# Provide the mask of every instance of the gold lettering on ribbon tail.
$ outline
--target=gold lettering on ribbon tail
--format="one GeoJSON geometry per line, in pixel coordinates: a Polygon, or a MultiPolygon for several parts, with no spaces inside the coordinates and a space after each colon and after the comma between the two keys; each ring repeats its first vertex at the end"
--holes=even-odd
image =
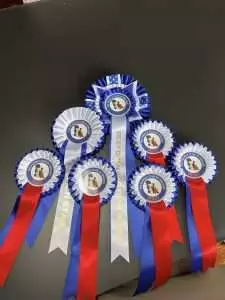
{"type": "Polygon", "coordinates": [[[115,260],[119,256],[121,256],[129,262],[129,246],[128,231],[127,208],[127,196],[126,173],[126,121],[125,117],[120,118],[112,118],[112,131],[111,154],[111,161],[115,168],[116,169],[118,182],[116,191],[111,201],[111,262],[115,260]],[[114,123],[116,123],[114,127],[114,123]]]}

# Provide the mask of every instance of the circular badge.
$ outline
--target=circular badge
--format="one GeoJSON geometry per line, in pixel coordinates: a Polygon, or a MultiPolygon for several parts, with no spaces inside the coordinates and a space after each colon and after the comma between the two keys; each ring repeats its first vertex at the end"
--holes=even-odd
{"type": "Polygon", "coordinates": [[[119,115],[117,116],[125,115],[128,113],[129,113],[131,105],[129,98],[125,95],[118,93],[117,95],[116,93],[107,97],[105,103],[105,108],[108,113],[112,115],[119,115]]]}
{"type": "Polygon", "coordinates": [[[100,195],[100,201],[102,204],[108,202],[111,198],[116,188],[117,183],[117,179],[115,170],[111,164],[107,161],[102,158],[88,158],[86,159],[82,159],[72,167],[71,171],[69,175],[69,189],[74,199],[79,202],[82,201],[83,195],[94,196],[100,195]]]}
{"type": "Polygon", "coordinates": [[[111,116],[127,116],[130,122],[138,120],[149,117],[150,109],[150,98],[148,94],[142,85],[130,75],[118,74],[112,74],[98,80],[88,89],[86,93],[85,102],[86,106],[96,111],[101,115],[102,115],[106,123],[111,123],[111,116]]]}
{"type": "Polygon", "coordinates": [[[162,134],[158,131],[149,129],[149,130],[144,131],[141,135],[140,140],[142,146],[145,150],[146,152],[153,153],[160,153],[163,148],[165,144],[165,140],[162,134]]]}
{"type": "Polygon", "coordinates": [[[103,123],[99,115],[95,112],[88,108],[80,107],[75,107],[66,110],[59,115],[54,122],[52,128],[52,139],[55,146],[63,153],[68,142],[80,145],[81,143],[86,143],[86,155],[98,151],[104,144],[104,137],[106,133],[103,123]]]}
{"type": "Polygon", "coordinates": [[[160,176],[153,174],[148,174],[150,175],[146,175],[140,180],[139,185],[139,189],[142,195],[147,201],[152,202],[157,202],[162,200],[166,192],[166,185],[164,181],[160,176]]]}
{"type": "Polygon", "coordinates": [[[53,174],[53,167],[52,162],[51,162],[48,160],[40,158],[30,163],[27,169],[27,177],[29,182],[33,185],[38,186],[42,186],[50,180],[53,174]]]}
{"type": "Polygon", "coordinates": [[[99,195],[104,189],[107,183],[107,179],[105,174],[101,169],[97,168],[89,168],[83,172],[81,178],[79,178],[79,184],[85,195],[86,194],[92,196],[99,195]]]}
{"type": "Polygon", "coordinates": [[[141,122],[131,134],[131,141],[132,147],[138,158],[146,161],[148,154],[156,154],[162,152],[164,156],[167,156],[172,149],[174,144],[174,140],[173,135],[170,129],[161,122],[155,121],[144,121],[146,122],[141,122]]]}
{"type": "Polygon", "coordinates": [[[153,165],[149,166],[142,166],[137,168],[130,176],[128,182],[128,191],[130,195],[131,200],[138,206],[145,207],[147,203],[154,203],[158,202],[163,201],[167,207],[171,205],[175,200],[177,195],[177,187],[175,181],[170,172],[165,170],[165,168],[158,166],[153,165]]]}
{"type": "Polygon", "coordinates": [[[22,189],[28,183],[34,186],[43,186],[42,193],[46,193],[51,192],[58,187],[61,183],[63,179],[64,175],[64,166],[61,157],[56,153],[52,151],[45,149],[37,149],[39,150],[34,150],[24,156],[20,161],[17,166],[16,173],[16,177],[17,183],[20,189],[22,189]]]}
{"type": "Polygon", "coordinates": [[[83,120],[75,120],[70,123],[67,129],[67,136],[69,140],[75,143],[82,143],[86,141],[90,138],[92,132],[90,124],[83,120]]]}
{"type": "Polygon", "coordinates": [[[211,152],[207,148],[202,145],[198,143],[188,143],[183,145],[176,148],[171,158],[171,162],[173,169],[180,181],[185,182],[186,177],[193,178],[203,178],[206,183],[210,182],[213,178],[215,174],[216,170],[216,164],[215,159],[211,152]]]}

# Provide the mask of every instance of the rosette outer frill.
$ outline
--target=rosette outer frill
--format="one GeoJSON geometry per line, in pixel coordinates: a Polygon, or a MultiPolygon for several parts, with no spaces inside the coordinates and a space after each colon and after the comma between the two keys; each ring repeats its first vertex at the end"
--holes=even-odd
{"type": "Polygon", "coordinates": [[[81,157],[96,153],[104,144],[106,130],[100,117],[96,112],[88,108],[80,107],[75,107],[63,111],[55,120],[52,127],[52,139],[55,146],[64,157],[64,163],[66,171],[66,175],[60,190],[58,200],[50,244],[49,252],[53,251],[57,248],[61,249],[67,255],[68,245],[73,217],[76,213],[74,213],[74,202],[68,190],[67,181],[69,172],[73,163],[81,157]]]}
{"type": "Polygon", "coordinates": [[[195,272],[206,271],[210,268],[214,267],[216,262],[216,238],[210,215],[208,204],[207,184],[212,180],[216,173],[216,162],[214,157],[211,152],[204,146],[198,143],[187,143],[177,147],[171,157],[171,163],[173,172],[180,182],[186,186],[186,214],[189,240],[192,257],[192,271],[195,272]]]}
{"type": "Polygon", "coordinates": [[[133,171],[128,181],[128,189],[131,201],[136,205],[138,209],[144,211],[144,222],[140,256],[140,272],[136,294],[142,293],[153,287],[155,288],[165,283],[170,278],[172,270],[172,246],[173,238],[171,232],[171,220],[169,210],[177,196],[177,187],[175,181],[170,172],[159,166],[154,165],[150,166],[142,166],[133,171]]]}
{"type": "Polygon", "coordinates": [[[3,286],[15,262],[17,256],[22,246],[24,240],[26,236],[29,237],[31,231],[35,230],[37,224],[35,220],[37,216],[43,214],[42,205],[44,202],[44,205],[50,201],[55,197],[58,190],[64,177],[64,166],[62,161],[60,155],[52,151],[44,149],[36,149],[25,155],[19,162],[16,169],[16,179],[20,192],[13,210],[7,221],[5,226],[2,231],[0,237],[1,241],[0,254],[0,286],[3,286]]]}
{"type": "MultiPolygon", "coordinates": [[[[128,225],[128,213],[127,188],[124,184],[130,172],[135,166],[135,160],[130,145],[129,137],[130,123],[136,121],[149,117],[150,109],[150,98],[143,86],[130,75],[112,74],[98,80],[88,89],[85,98],[86,106],[94,110],[100,114],[105,122],[110,128],[110,143],[111,163],[116,169],[118,177],[118,186],[111,202],[111,263],[120,256],[129,262],[129,248],[128,225]]],[[[133,216],[140,218],[135,210],[132,206],[130,210],[133,216]]]]}
{"type": "Polygon", "coordinates": [[[69,190],[74,200],[79,203],[77,205],[76,218],[74,224],[74,232],[72,237],[71,235],[71,253],[67,275],[63,296],[63,300],[69,299],[73,297],[79,300],[82,299],[95,300],[97,292],[97,265],[98,251],[99,229],[101,205],[110,201],[115,191],[117,183],[117,177],[114,167],[107,161],[101,158],[87,158],[81,160],[73,166],[69,175],[69,190]]]}
{"type": "MultiPolygon", "coordinates": [[[[159,165],[166,167],[167,165],[167,158],[173,148],[175,143],[173,134],[169,128],[164,124],[162,122],[149,120],[151,121],[143,121],[138,124],[131,133],[131,145],[136,157],[145,163],[149,163],[159,165]]],[[[177,215],[176,210],[173,204],[167,212],[170,213],[171,223],[171,233],[175,241],[183,243],[183,238],[181,230],[179,224],[177,215]]],[[[137,237],[135,229],[132,230],[133,236],[133,244],[136,255],[140,256],[140,249],[141,241],[137,237]]],[[[136,222],[130,221],[131,227],[136,226],[136,222]]],[[[143,217],[142,224],[144,221],[143,217]]]]}

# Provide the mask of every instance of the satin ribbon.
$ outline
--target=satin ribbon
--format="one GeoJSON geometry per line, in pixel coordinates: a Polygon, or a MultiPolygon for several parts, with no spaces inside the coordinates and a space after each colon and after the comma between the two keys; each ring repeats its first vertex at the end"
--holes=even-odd
{"type": "MultiPolygon", "coordinates": [[[[186,178],[187,183],[189,191],[187,201],[191,200],[190,201],[191,209],[195,227],[194,229],[197,234],[193,237],[192,235],[191,239],[198,237],[201,254],[201,259],[202,269],[196,270],[206,272],[210,268],[215,267],[216,259],[216,239],[214,230],[210,216],[210,213],[208,205],[208,196],[205,182],[202,178],[196,179],[186,178]]],[[[198,251],[192,253],[193,259],[199,261],[199,255],[198,251]]],[[[193,226],[191,231],[189,227],[189,237],[191,232],[193,234],[193,226]]],[[[187,216],[190,219],[190,210],[187,216]]],[[[190,220],[188,224],[190,225],[190,220]]]]}
{"type": "Polygon", "coordinates": [[[44,223],[53,205],[58,193],[58,189],[57,191],[49,195],[42,197],[37,208],[30,227],[26,237],[27,246],[32,247],[37,239],[40,233],[44,223]]]}
{"type": "Polygon", "coordinates": [[[77,294],[78,275],[78,271],[80,256],[80,246],[81,224],[81,210],[80,205],[76,205],[74,209],[73,217],[72,221],[71,238],[71,250],[69,263],[67,273],[62,299],[67,300],[73,297],[77,294]]]}
{"type": "Polygon", "coordinates": [[[127,185],[125,184],[127,180],[127,166],[126,161],[127,139],[127,119],[125,115],[121,117],[112,117],[111,122],[111,163],[115,168],[117,172],[118,183],[116,191],[111,200],[111,262],[113,262],[116,258],[120,256],[129,262],[129,246],[128,223],[128,218],[127,195],[127,185]]]}
{"type": "Polygon", "coordinates": [[[143,236],[141,256],[140,273],[138,284],[135,295],[145,292],[151,288],[155,288],[165,283],[170,278],[172,270],[172,242],[169,224],[170,220],[168,217],[168,208],[166,208],[164,203],[162,200],[161,202],[152,204],[148,204],[145,214],[144,234],[143,236]]]}
{"type": "Polygon", "coordinates": [[[5,239],[5,238],[7,235],[15,219],[16,215],[20,200],[20,194],[17,198],[11,213],[10,214],[5,223],[2,229],[1,228],[0,237],[0,244],[1,246],[5,239]]]}
{"type": "Polygon", "coordinates": [[[50,253],[58,248],[66,255],[67,255],[69,241],[70,237],[71,225],[73,215],[73,211],[75,203],[68,189],[68,183],[67,185],[68,175],[71,167],[76,160],[80,157],[86,153],[86,147],[87,147],[86,143],[80,144],[72,143],[69,140],[65,146],[64,145],[65,149],[64,162],[66,170],[65,177],[60,189],[58,199],[55,217],[53,227],[49,249],[49,253],[50,253]]]}
{"type": "Polygon", "coordinates": [[[95,300],[97,293],[97,270],[98,248],[99,234],[100,212],[100,196],[91,196],[83,195],[82,208],[81,230],[80,251],[80,258],[78,276],[78,284],[77,291],[76,300],[95,300]]]}
{"type": "MultiPolygon", "coordinates": [[[[168,209],[168,217],[170,221],[170,230],[172,237],[173,240],[179,242],[179,243],[183,243],[184,241],[182,233],[180,227],[176,210],[174,205],[168,209]]],[[[166,159],[162,152],[158,152],[160,153],[152,154],[148,153],[147,156],[147,161],[151,163],[160,165],[164,167],[166,166],[166,159]]]]}
{"type": "MultiPolygon", "coordinates": [[[[128,195],[128,208],[129,230],[131,234],[131,235],[133,250],[136,257],[140,257],[141,253],[142,244],[143,236],[144,220],[145,216],[144,211],[140,209],[130,200],[128,195]]],[[[131,172],[136,166],[134,154],[131,148],[129,137],[127,134],[126,149],[126,161],[127,171],[128,177],[127,175],[128,178],[131,172]]]]}
{"type": "Polygon", "coordinates": [[[42,189],[42,187],[38,187],[32,186],[27,183],[22,194],[21,194],[19,203],[15,218],[5,238],[3,243],[0,248],[0,286],[2,287],[7,279],[10,272],[15,262],[17,256],[21,248],[27,232],[33,216],[39,201],[42,189]]]}

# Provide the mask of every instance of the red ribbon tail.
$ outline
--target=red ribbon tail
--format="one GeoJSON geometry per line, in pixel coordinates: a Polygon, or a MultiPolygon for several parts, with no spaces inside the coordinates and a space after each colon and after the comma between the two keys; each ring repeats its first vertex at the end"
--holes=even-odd
{"type": "Polygon", "coordinates": [[[99,233],[100,211],[100,201],[99,196],[90,196],[84,195],[82,203],[82,213],[81,234],[80,257],[79,270],[78,277],[79,275],[78,281],[77,300],[95,300],[97,293],[97,269],[98,249],[99,233]]]}
{"type": "Polygon", "coordinates": [[[20,197],[20,201],[15,219],[5,240],[3,244],[0,248],[0,287],[4,286],[5,282],[6,281],[11,270],[15,262],[17,256],[21,248],[33,216],[40,198],[41,190],[42,192],[42,187],[37,187],[27,184],[21,196],[20,197]]]}
{"type": "Polygon", "coordinates": [[[169,208],[168,209],[168,216],[170,224],[171,239],[180,243],[183,243],[184,241],[180,226],[178,218],[175,207],[173,206],[169,208]]]}
{"type": "Polygon", "coordinates": [[[162,200],[161,202],[149,205],[150,220],[151,224],[152,232],[152,236],[154,252],[156,271],[156,279],[154,285],[155,288],[166,283],[169,279],[171,275],[172,271],[172,252],[171,248],[172,244],[171,236],[169,228],[168,208],[166,208],[164,203],[162,200]]]}
{"type": "Polygon", "coordinates": [[[157,164],[163,166],[167,165],[166,164],[166,160],[165,157],[161,151],[160,153],[152,154],[148,153],[147,156],[147,161],[152,162],[150,163],[157,164]]]}
{"type": "Polygon", "coordinates": [[[208,195],[205,182],[201,179],[193,179],[187,178],[188,185],[190,190],[192,211],[199,239],[201,249],[202,253],[202,271],[204,272],[211,268],[215,267],[217,253],[216,255],[216,239],[214,230],[210,216],[210,213],[208,205],[208,195]]]}

